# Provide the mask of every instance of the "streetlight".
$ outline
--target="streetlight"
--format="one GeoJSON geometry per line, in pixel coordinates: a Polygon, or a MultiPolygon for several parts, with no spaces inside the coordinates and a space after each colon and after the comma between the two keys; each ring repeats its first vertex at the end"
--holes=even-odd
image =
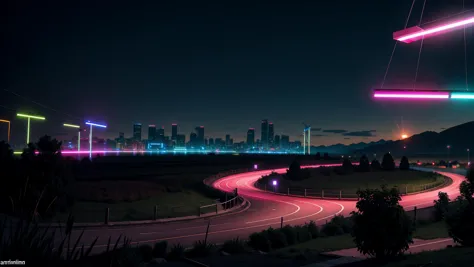
{"type": "Polygon", "coordinates": [[[470,150],[468,147],[467,151],[468,157],[468,166],[470,166],[470,150]]]}
{"type": "Polygon", "coordinates": [[[78,129],[78,140],[77,147],[79,153],[80,151],[80,138],[81,130],[79,125],[69,124],[64,123],[63,126],[67,127],[76,128],[78,129]]]}
{"type": "Polygon", "coordinates": [[[7,142],[10,143],[10,132],[11,134],[10,125],[10,121],[6,120],[0,119],[0,122],[3,122],[8,123],[8,131],[7,138],[7,142]]]}
{"type": "Polygon", "coordinates": [[[29,143],[30,135],[30,120],[33,119],[41,120],[45,120],[45,118],[40,116],[36,116],[24,114],[18,113],[17,115],[18,117],[22,117],[27,118],[28,123],[27,126],[27,138],[26,142],[28,146],[29,143]]]}
{"type": "Polygon", "coordinates": [[[448,163],[449,165],[450,159],[450,147],[452,146],[448,145],[447,144],[447,149],[448,163]]]}
{"type": "Polygon", "coordinates": [[[107,128],[107,126],[105,125],[93,123],[89,121],[88,120],[85,124],[90,126],[89,141],[89,156],[91,159],[92,155],[92,130],[93,126],[104,128],[107,128]]]}
{"type": "Polygon", "coordinates": [[[275,180],[272,181],[272,182],[274,190],[275,193],[276,191],[277,181],[275,180]]]}

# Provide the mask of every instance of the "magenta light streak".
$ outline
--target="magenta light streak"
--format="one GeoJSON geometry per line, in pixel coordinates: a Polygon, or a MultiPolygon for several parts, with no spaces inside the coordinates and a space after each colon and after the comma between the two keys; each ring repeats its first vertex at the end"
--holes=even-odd
{"type": "Polygon", "coordinates": [[[436,35],[445,33],[449,31],[460,29],[466,26],[470,26],[474,24],[474,17],[470,17],[468,18],[446,24],[438,26],[428,29],[423,29],[418,27],[414,27],[393,33],[394,39],[402,42],[409,43],[425,38],[436,35]]]}
{"type": "Polygon", "coordinates": [[[395,91],[387,90],[381,90],[379,91],[375,91],[374,93],[374,97],[377,98],[400,98],[421,99],[449,99],[449,92],[445,92],[415,91],[399,91],[393,90],[395,91]]]}

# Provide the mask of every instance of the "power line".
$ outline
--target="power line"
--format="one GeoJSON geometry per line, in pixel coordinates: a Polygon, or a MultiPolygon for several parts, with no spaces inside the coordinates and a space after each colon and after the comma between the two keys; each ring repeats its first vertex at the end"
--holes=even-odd
{"type": "MultiPolygon", "coordinates": [[[[413,88],[414,91],[416,87],[416,85],[418,74],[421,57],[422,50],[424,42],[424,37],[423,35],[421,42],[418,57],[416,69],[414,81],[413,88]]],[[[426,0],[424,0],[424,1],[420,17],[419,24],[417,25],[421,25],[421,24],[423,17],[426,4],[426,0]]]]}

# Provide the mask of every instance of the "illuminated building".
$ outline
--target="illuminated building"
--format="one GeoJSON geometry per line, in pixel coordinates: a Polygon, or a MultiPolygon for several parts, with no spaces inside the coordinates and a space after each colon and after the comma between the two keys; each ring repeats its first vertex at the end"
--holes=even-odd
{"type": "Polygon", "coordinates": [[[142,124],[140,123],[135,123],[133,126],[133,139],[136,141],[141,141],[142,135],[142,124]]]}
{"type": "Polygon", "coordinates": [[[193,132],[193,133],[190,134],[190,137],[189,144],[192,148],[193,147],[197,146],[197,134],[193,132]]]}
{"type": "Polygon", "coordinates": [[[287,135],[281,135],[280,141],[280,145],[281,149],[287,150],[291,148],[290,147],[289,136],[287,135]]]}
{"type": "Polygon", "coordinates": [[[253,128],[249,128],[247,132],[247,144],[250,148],[251,147],[255,145],[255,129],[253,128]]]}
{"type": "Polygon", "coordinates": [[[213,138],[209,138],[208,140],[208,144],[209,148],[214,148],[214,139],[213,138]]]}
{"type": "Polygon", "coordinates": [[[200,126],[195,128],[196,134],[197,135],[196,140],[197,143],[195,144],[198,146],[204,146],[204,126],[200,126]]]}
{"type": "Polygon", "coordinates": [[[231,145],[230,141],[231,139],[229,134],[228,133],[225,137],[225,143],[226,147],[229,147],[231,145]]]}
{"type": "Polygon", "coordinates": [[[163,125],[161,128],[157,130],[157,133],[156,140],[160,142],[164,142],[165,138],[165,131],[163,125]]]}
{"type": "Polygon", "coordinates": [[[261,123],[261,137],[260,141],[263,148],[266,149],[268,148],[268,120],[264,119],[261,123]]]}
{"type": "Polygon", "coordinates": [[[186,139],[184,134],[178,134],[176,137],[176,146],[179,147],[185,147],[186,145],[186,139]]]}
{"type": "Polygon", "coordinates": [[[154,125],[149,125],[148,128],[148,141],[152,141],[156,140],[156,126],[154,125]]]}
{"type": "Polygon", "coordinates": [[[280,137],[279,135],[275,135],[274,140],[274,148],[278,149],[280,146],[280,137]]]}
{"type": "Polygon", "coordinates": [[[172,126],[171,136],[171,140],[175,142],[177,141],[178,129],[178,125],[175,123],[173,123],[172,126]]]}
{"type": "Polygon", "coordinates": [[[274,147],[274,126],[272,122],[270,122],[268,126],[268,146],[269,148],[274,147]]]}

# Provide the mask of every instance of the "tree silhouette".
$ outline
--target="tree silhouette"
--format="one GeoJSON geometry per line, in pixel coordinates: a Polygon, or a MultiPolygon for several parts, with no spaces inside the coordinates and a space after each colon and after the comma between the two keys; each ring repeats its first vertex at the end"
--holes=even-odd
{"type": "Polygon", "coordinates": [[[323,159],[325,160],[329,160],[330,158],[328,153],[327,152],[323,154],[323,159]]]}
{"type": "Polygon", "coordinates": [[[457,198],[452,208],[450,207],[445,217],[448,228],[448,232],[455,242],[462,244],[464,246],[474,246],[474,202],[473,198],[474,188],[474,168],[472,167],[467,171],[466,180],[461,183],[460,188],[461,196],[457,198]]]}
{"type": "Polygon", "coordinates": [[[358,170],[362,172],[366,172],[370,171],[370,165],[369,160],[366,155],[363,155],[360,159],[359,163],[358,170]]]}
{"type": "Polygon", "coordinates": [[[375,170],[377,170],[381,169],[381,165],[379,161],[376,159],[374,159],[371,163],[371,168],[375,170]]]}
{"type": "Polygon", "coordinates": [[[342,165],[342,168],[347,172],[351,172],[353,169],[353,165],[351,161],[348,158],[344,158],[342,165]]]}
{"type": "Polygon", "coordinates": [[[409,170],[410,167],[408,159],[406,156],[403,156],[401,159],[399,167],[400,170],[409,170]]]}
{"type": "Polygon", "coordinates": [[[4,141],[0,141],[0,164],[3,163],[11,162],[14,158],[13,154],[13,150],[11,148],[9,144],[4,141]]]}
{"type": "Polygon", "coordinates": [[[394,170],[395,168],[395,163],[393,158],[391,154],[390,153],[386,153],[383,157],[381,167],[385,170],[394,170]]]}
{"type": "Polygon", "coordinates": [[[289,180],[300,180],[301,178],[301,167],[299,162],[295,160],[290,165],[286,175],[289,180]]]}
{"type": "Polygon", "coordinates": [[[317,152],[315,156],[316,161],[317,160],[320,160],[321,158],[321,156],[319,152],[317,152]]]}
{"type": "Polygon", "coordinates": [[[382,185],[381,189],[373,189],[359,190],[357,193],[360,199],[356,204],[357,211],[351,212],[354,225],[352,234],[355,243],[359,251],[366,255],[374,256],[379,259],[384,259],[394,257],[401,254],[409,248],[409,244],[414,242],[412,240],[413,229],[411,220],[399,203],[401,199],[399,191],[395,188],[389,189],[382,185]]]}
{"type": "Polygon", "coordinates": [[[36,148],[37,148],[40,154],[47,155],[55,155],[60,153],[61,147],[62,142],[57,141],[56,139],[52,139],[51,136],[45,135],[46,136],[42,136],[36,144],[36,148]]]}

